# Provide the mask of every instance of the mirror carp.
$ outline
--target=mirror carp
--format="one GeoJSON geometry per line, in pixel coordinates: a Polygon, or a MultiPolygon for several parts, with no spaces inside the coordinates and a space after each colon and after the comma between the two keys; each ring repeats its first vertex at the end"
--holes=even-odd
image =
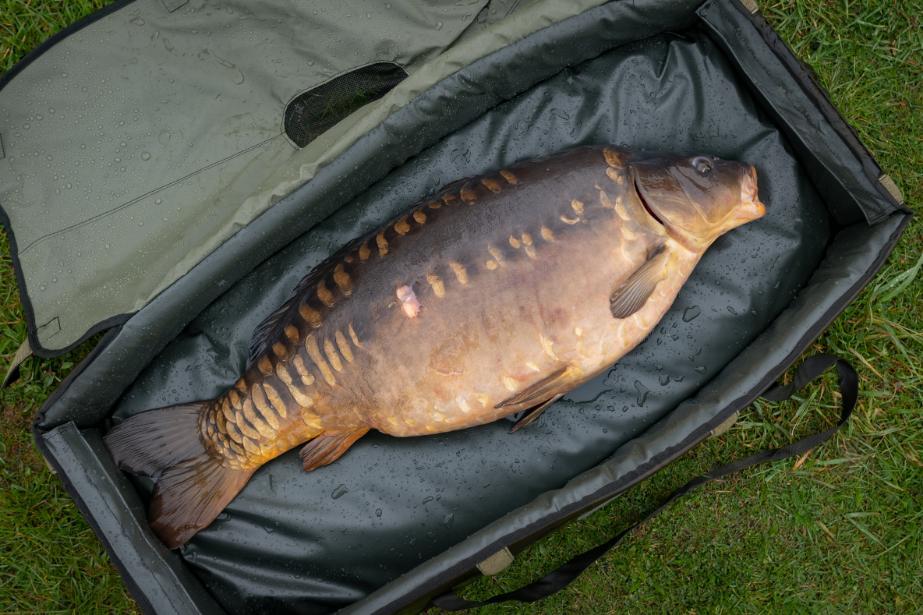
{"type": "Polygon", "coordinates": [[[169,548],[177,548],[213,521],[262,465],[298,445],[306,472],[335,461],[372,428],[396,437],[419,436],[467,428],[525,411],[513,429],[527,425],[564,394],[602,372],[640,343],[666,313],[706,249],[723,233],[764,215],[754,166],[709,156],[650,156],[614,147],[579,147],[452,184],[375,233],[352,242],[304,277],[290,298],[256,330],[248,366],[236,383],[216,399],[152,410],[135,415],[113,428],[105,438],[115,460],[127,471],[157,478],[150,509],[150,525],[169,548]]]}

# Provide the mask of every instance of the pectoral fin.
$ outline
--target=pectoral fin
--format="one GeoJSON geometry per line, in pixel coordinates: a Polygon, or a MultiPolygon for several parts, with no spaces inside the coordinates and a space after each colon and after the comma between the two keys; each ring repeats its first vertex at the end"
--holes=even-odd
{"type": "Polygon", "coordinates": [[[301,449],[300,454],[303,464],[304,471],[310,471],[333,462],[343,455],[354,443],[368,432],[367,427],[353,431],[339,434],[323,435],[318,436],[311,440],[301,449]]]}
{"type": "Polygon", "coordinates": [[[617,319],[623,319],[629,317],[643,307],[659,282],[666,278],[666,270],[665,266],[668,255],[667,251],[661,246],[623,283],[610,295],[610,309],[613,316],[617,319]]]}

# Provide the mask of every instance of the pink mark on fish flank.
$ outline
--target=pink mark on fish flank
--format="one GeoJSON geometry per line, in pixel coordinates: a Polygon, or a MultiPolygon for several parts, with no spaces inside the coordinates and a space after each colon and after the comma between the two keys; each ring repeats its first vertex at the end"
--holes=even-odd
{"type": "Polygon", "coordinates": [[[422,306],[411,286],[407,285],[403,285],[396,290],[396,295],[400,302],[404,313],[409,318],[416,318],[421,310],[422,306]]]}

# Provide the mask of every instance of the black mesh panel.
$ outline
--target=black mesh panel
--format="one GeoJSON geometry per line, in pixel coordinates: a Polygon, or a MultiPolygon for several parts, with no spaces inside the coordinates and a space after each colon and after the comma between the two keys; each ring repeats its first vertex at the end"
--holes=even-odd
{"type": "Polygon", "coordinates": [[[403,68],[396,64],[388,62],[380,62],[356,69],[303,93],[291,101],[286,108],[284,118],[284,129],[289,138],[299,146],[303,147],[329,128],[363,105],[380,98],[407,76],[403,68]]]}

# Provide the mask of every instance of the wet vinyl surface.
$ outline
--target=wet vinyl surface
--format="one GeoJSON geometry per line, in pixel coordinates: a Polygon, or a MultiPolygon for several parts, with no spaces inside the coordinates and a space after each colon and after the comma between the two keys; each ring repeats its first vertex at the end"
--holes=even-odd
{"type": "Polygon", "coordinates": [[[818,264],[830,234],[825,207],[784,142],[707,38],[690,33],[681,37],[662,37],[614,51],[567,70],[497,108],[402,166],[355,201],[267,262],[228,291],[161,354],[121,402],[116,415],[126,416],[146,409],[216,396],[232,383],[244,366],[251,332],[264,317],[287,298],[292,287],[311,267],[349,240],[376,227],[448,182],[578,144],[613,143],[644,150],[686,154],[704,152],[757,165],[766,217],[722,236],[704,257],[674,305],[647,340],[604,375],[567,396],[529,428],[511,435],[506,420],[461,432],[401,440],[373,433],[359,441],[340,461],[310,474],[303,473],[295,450],[262,468],[216,522],[185,547],[181,554],[229,612],[277,611],[322,612],[349,604],[506,513],[592,467],[694,393],[739,353],[786,305],[818,264]]]}

